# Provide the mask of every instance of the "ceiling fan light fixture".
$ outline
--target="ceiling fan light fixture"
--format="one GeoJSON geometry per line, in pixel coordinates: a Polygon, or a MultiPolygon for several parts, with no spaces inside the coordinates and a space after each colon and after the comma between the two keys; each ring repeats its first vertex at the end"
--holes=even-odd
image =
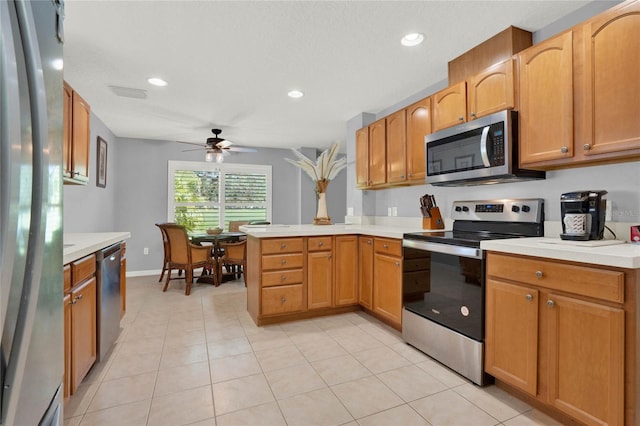
{"type": "Polygon", "coordinates": [[[207,151],[205,155],[205,161],[208,162],[213,162],[214,158],[214,153],[211,151],[207,151]]]}
{"type": "Polygon", "coordinates": [[[160,87],[164,87],[168,85],[167,81],[157,77],[151,77],[147,79],[147,82],[152,85],[160,87]]]}
{"type": "Polygon", "coordinates": [[[296,98],[300,98],[304,96],[304,94],[302,91],[296,90],[292,90],[287,93],[287,95],[290,97],[295,99],[296,98]]]}
{"type": "Polygon", "coordinates": [[[416,46],[420,44],[424,41],[424,35],[420,33],[410,33],[401,38],[401,44],[404,46],[411,47],[416,46]]]}
{"type": "Polygon", "coordinates": [[[224,159],[223,153],[221,152],[219,152],[215,154],[215,159],[216,163],[222,163],[224,159]]]}

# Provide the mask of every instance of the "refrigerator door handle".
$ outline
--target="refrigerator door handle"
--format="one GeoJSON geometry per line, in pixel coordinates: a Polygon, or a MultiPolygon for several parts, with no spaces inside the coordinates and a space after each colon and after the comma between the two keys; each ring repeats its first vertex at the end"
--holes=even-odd
{"type": "Polygon", "coordinates": [[[2,423],[8,425],[14,423],[32,333],[40,289],[44,251],[44,237],[45,231],[43,209],[43,198],[48,192],[48,181],[45,177],[45,172],[48,172],[48,159],[45,155],[44,149],[47,145],[48,132],[46,94],[43,71],[34,18],[30,2],[23,0],[16,0],[15,5],[25,59],[28,89],[31,100],[30,107],[32,130],[32,190],[30,230],[26,258],[27,258],[21,298],[23,302],[19,308],[16,328],[7,366],[4,387],[10,390],[2,402],[2,423]]]}

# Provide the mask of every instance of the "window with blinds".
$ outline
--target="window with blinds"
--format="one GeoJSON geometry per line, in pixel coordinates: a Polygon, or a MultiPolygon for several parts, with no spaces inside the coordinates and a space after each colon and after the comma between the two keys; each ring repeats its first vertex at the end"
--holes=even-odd
{"type": "Polygon", "coordinates": [[[168,186],[168,220],[184,225],[190,233],[206,232],[206,229],[219,227],[228,230],[230,221],[271,221],[271,166],[264,166],[194,162],[185,162],[169,161],[168,186]]]}

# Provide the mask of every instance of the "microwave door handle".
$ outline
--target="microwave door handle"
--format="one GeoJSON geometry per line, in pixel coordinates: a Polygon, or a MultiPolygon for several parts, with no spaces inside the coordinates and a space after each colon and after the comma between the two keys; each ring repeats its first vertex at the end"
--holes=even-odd
{"type": "Polygon", "coordinates": [[[480,151],[483,163],[485,167],[490,167],[491,163],[488,156],[487,147],[488,134],[491,126],[487,126],[483,128],[481,138],[480,151]]]}

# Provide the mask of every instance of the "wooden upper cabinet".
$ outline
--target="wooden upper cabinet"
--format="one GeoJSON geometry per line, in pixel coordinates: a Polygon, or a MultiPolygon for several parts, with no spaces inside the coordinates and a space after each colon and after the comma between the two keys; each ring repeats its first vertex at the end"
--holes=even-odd
{"type": "Polygon", "coordinates": [[[573,156],[573,111],[572,32],[568,31],[560,35],[535,45],[519,54],[518,59],[520,86],[520,112],[519,117],[520,139],[520,165],[529,165],[550,160],[569,158],[573,156]]]}
{"type": "Polygon", "coordinates": [[[406,166],[406,113],[404,109],[391,114],[386,119],[386,171],[388,183],[394,183],[406,181],[407,177],[406,166]]]}
{"type": "Polygon", "coordinates": [[[406,162],[407,168],[407,179],[424,181],[425,177],[425,143],[424,139],[426,135],[431,133],[431,98],[428,97],[417,102],[406,108],[406,148],[407,158],[406,162]]]}
{"type": "Polygon", "coordinates": [[[363,188],[368,186],[369,178],[369,130],[367,126],[356,131],[356,186],[359,188],[363,188]]]}
{"type": "Polygon", "coordinates": [[[90,128],[90,105],[64,81],[63,90],[63,139],[64,143],[63,148],[63,175],[66,183],[86,184],[89,179],[90,128]]]}
{"type": "Polygon", "coordinates": [[[499,63],[470,78],[467,83],[467,102],[468,120],[472,120],[502,110],[515,108],[515,94],[514,75],[515,61],[512,59],[499,63]]]}
{"type": "Polygon", "coordinates": [[[370,124],[369,129],[369,156],[368,160],[369,170],[369,186],[381,185],[386,183],[386,119],[383,118],[370,124]]]}
{"type": "Polygon", "coordinates": [[[586,157],[612,153],[640,155],[640,2],[631,2],[612,9],[578,27],[576,34],[578,51],[581,55],[576,58],[576,71],[584,72],[584,76],[577,72],[577,76],[585,78],[580,82],[585,85],[580,92],[584,94],[583,108],[576,113],[585,115],[579,124],[583,133],[576,146],[586,157]]]}
{"type": "Polygon", "coordinates": [[[466,80],[455,85],[448,87],[432,96],[433,102],[433,131],[435,132],[461,123],[466,122],[467,113],[466,94],[466,80]]]}

